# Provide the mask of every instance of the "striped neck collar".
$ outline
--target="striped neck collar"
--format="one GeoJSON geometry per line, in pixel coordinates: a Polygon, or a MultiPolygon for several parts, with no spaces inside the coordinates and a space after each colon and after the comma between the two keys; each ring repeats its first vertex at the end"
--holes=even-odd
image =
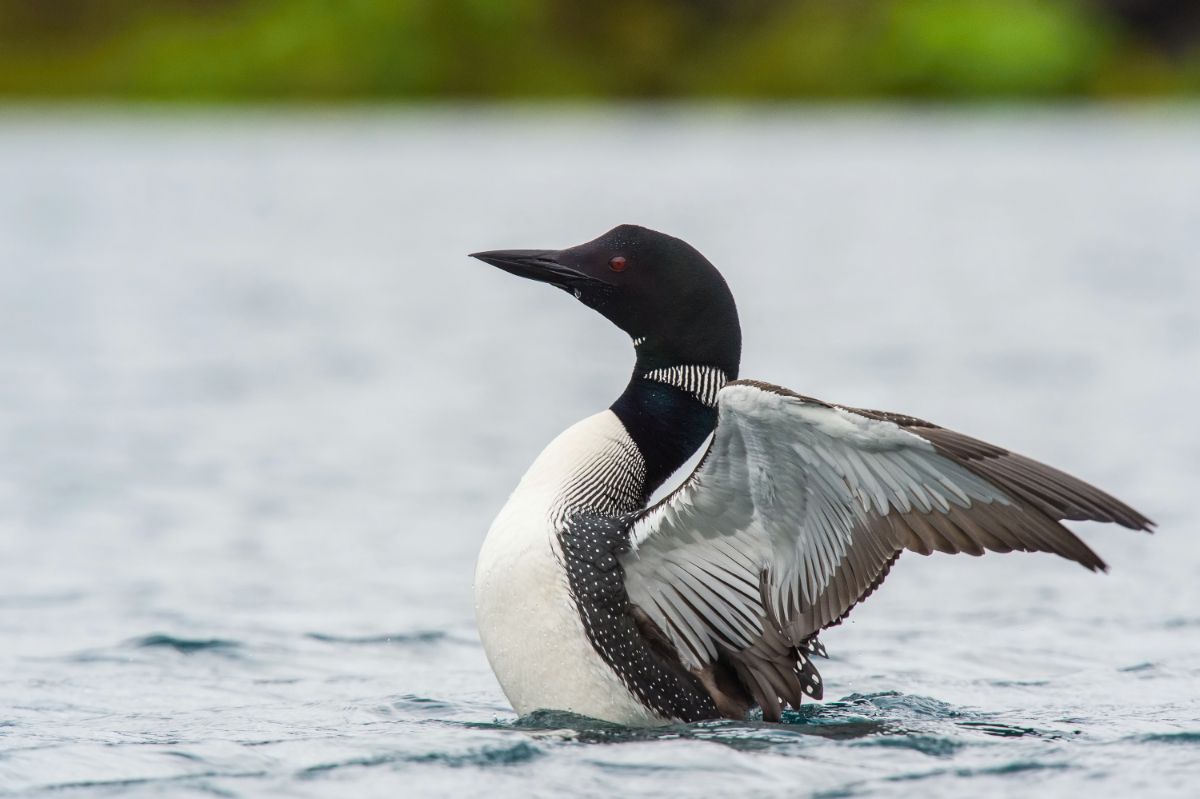
{"type": "Polygon", "coordinates": [[[645,500],[698,449],[715,427],[717,419],[717,394],[727,381],[736,377],[717,367],[701,364],[678,364],[646,363],[640,350],[638,361],[625,392],[610,406],[630,435],[646,463],[645,500]]]}
{"type": "Polygon", "coordinates": [[[710,408],[715,407],[717,403],[717,393],[730,379],[723,370],[711,366],[695,365],[680,365],[649,370],[641,375],[642,379],[664,384],[683,391],[710,408]]]}

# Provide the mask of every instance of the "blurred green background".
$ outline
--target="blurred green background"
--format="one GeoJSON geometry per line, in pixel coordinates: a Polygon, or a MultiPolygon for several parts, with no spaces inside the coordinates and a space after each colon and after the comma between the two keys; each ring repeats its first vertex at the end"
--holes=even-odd
{"type": "Polygon", "coordinates": [[[555,0],[0,0],[0,96],[8,98],[151,99],[204,101],[566,98],[1112,98],[1187,95],[1200,90],[1200,0],[611,0],[607,3],[555,0]]]}

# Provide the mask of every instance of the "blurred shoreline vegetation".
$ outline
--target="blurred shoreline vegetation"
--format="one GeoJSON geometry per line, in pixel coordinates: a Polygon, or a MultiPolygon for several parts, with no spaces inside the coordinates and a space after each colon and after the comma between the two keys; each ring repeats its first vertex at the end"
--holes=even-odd
{"type": "Polygon", "coordinates": [[[612,0],[604,5],[577,0],[0,0],[0,99],[263,101],[654,98],[847,99],[896,98],[929,99],[1128,98],[1193,95],[1200,91],[1200,0],[612,0]]]}

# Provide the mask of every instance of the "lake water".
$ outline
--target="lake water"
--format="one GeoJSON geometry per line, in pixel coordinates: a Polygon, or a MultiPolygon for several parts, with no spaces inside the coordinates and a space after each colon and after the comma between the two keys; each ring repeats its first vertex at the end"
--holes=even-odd
{"type": "Polygon", "coordinates": [[[1186,110],[912,112],[634,109],[623,110],[227,112],[9,110],[0,114],[0,794],[18,796],[258,796],[330,797],[594,795],[913,796],[1195,796],[1200,755],[1200,114],[1186,110]],[[1100,577],[1049,555],[902,557],[881,590],[824,638],[826,697],[775,725],[723,722],[645,732],[545,714],[518,721],[493,680],[474,628],[470,588],[475,554],[490,521],[537,452],[565,426],[607,405],[623,387],[632,360],[627,338],[564,294],[517,280],[464,257],[478,249],[569,246],[629,221],[687,238],[726,272],[746,324],[744,373],[828,400],[913,413],[1049,461],[1118,494],[1161,524],[1154,537],[1099,525],[1078,528],[1112,568],[1100,577]]]}

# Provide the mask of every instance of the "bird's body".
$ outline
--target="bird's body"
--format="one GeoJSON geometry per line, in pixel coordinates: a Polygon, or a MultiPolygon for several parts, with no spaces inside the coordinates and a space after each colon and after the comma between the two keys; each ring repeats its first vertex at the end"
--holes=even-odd
{"type": "Polygon", "coordinates": [[[520,714],[547,708],[633,725],[743,716],[757,705],[767,720],[779,720],[782,707],[822,696],[823,685],[810,657],[823,652],[816,635],[841,619],[880,584],[901,552],[1051,551],[1094,570],[1106,568],[1098,556],[1058,521],[1083,518],[1149,530],[1150,521],[1120,501],[1051,467],[912,417],[836,406],[758,381],[737,380],[741,343],[736,308],[724,280],[705,258],[684,242],[643,228],[623,225],[594,241],[568,250],[484,252],[476,256],[514,274],[559,286],[607,317],[633,338],[637,359],[630,383],[610,408],[571,426],[541,453],[495,520],[482,547],[475,575],[475,602],[483,647],[506,695],[520,714]],[[662,502],[647,508],[649,497],[711,435],[711,443],[694,473],[662,502]]]}
{"type": "Polygon", "coordinates": [[[598,657],[586,633],[563,567],[564,555],[560,536],[571,512],[628,513],[638,509],[643,468],[637,461],[636,450],[616,416],[608,409],[571,426],[548,445],[527,472],[489,530],[477,562],[475,578],[475,605],[481,636],[493,668],[511,704],[521,715],[543,708],[564,709],[587,716],[631,724],[652,723],[653,717],[628,691],[611,668],[598,657]],[[615,465],[618,470],[613,476],[633,489],[623,496],[580,497],[578,487],[597,483],[615,465]]]}

